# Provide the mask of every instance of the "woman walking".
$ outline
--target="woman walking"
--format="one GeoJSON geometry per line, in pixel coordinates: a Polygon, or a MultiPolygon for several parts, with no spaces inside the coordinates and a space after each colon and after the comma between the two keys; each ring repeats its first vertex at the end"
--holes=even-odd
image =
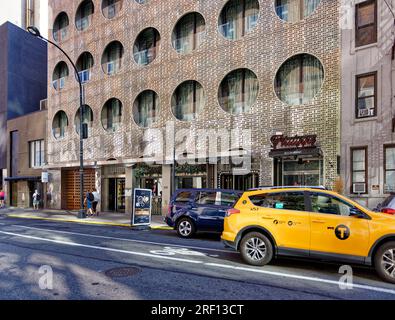
{"type": "Polygon", "coordinates": [[[0,209],[5,207],[5,191],[4,193],[3,189],[0,189],[0,209]]]}

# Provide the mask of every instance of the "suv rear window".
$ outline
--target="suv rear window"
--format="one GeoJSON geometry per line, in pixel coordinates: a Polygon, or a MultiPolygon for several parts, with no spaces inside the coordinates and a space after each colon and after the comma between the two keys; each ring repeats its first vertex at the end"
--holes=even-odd
{"type": "Polygon", "coordinates": [[[256,195],[250,196],[249,198],[252,203],[257,206],[268,208],[280,209],[301,211],[305,211],[305,201],[303,192],[281,192],[279,193],[267,193],[256,195]]]}
{"type": "Polygon", "coordinates": [[[175,202],[189,202],[191,199],[191,195],[193,194],[189,191],[184,191],[179,193],[178,193],[176,197],[175,202]]]}

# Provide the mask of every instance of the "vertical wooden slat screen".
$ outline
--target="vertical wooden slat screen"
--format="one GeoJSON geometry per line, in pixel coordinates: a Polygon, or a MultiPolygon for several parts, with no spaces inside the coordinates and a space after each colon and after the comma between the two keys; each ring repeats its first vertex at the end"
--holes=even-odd
{"type": "MultiPolygon", "coordinates": [[[[79,169],[73,169],[71,170],[64,170],[62,173],[62,209],[69,210],[76,210],[80,209],[80,184],[79,169]]],[[[94,169],[85,169],[84,172],[84,195],[88,190],[92,190],[95,186],[95,173],[94,169]]]]}

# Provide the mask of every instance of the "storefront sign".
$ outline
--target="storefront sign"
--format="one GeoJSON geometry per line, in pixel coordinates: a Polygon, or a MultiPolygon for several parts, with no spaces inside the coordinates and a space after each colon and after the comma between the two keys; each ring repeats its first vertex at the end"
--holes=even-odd
{"type": "Polygon", "coordinates": [[[150,225],[151,221],[152,197],[152,190],[148,189],[134,189],[133,198],[133,202],[132,223],[131,221],[132,226],[146,225],[150,225]]]}
{"type": "Polygon", "coordinates": [[[317,137],[316,135],[312,135],[300,136],[289,137],[281,135],[276,135],[271,137],[271,141],[273,149],[274,150],[290,149],[307,148],[316,147],[317,137]]]}

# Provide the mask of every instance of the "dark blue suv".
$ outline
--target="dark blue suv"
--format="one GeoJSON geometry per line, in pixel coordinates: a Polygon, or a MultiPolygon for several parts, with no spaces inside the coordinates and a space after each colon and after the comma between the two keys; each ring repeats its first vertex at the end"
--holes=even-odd
{"type": "Polygon", "coordinates": [[[164,220],[168,225],[176,229],[179,235],[184,238],[188,238],[198,231],[205,231],[222,233],[223,229],[223,223],[226,212],[229,208],[232,208],[242,194],[242,191],[219,189],[178,189],[173,195],[170,201],[168,213],[164,220]]]}

